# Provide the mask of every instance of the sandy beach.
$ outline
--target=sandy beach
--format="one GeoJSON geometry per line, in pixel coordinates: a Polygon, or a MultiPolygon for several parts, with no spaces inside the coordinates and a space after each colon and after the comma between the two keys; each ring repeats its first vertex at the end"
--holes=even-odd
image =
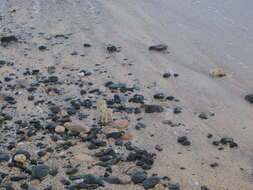
{"type": "Polygon", "coordinates": [[[253,1],[217,0],[96,0],[2,0],[0,7],[0,152],[0,189],[58,190],[83,188],[70,186],[81,182],[86,179],[71,180],[70,176],[85,174],[95,175],[105,184],[85,188],[87,189],[123,190],[162,189],[179,190],[253,190],[253,104],[245,100],[245,96],[253,93],[253,53],[253,1]],[[107,162],[93,154],[110,147],[116,152],[109,156],[111,160],[120,159],[106,167],[97,165],[98,161],[107,162]],[[112,110],[112,122],[100,123],[98,103],[106,100],[105,110],[112,110]],[[138,171],[146,173],[148,179],[137,184],[133,183],[133,174],[138,171]],[[40,178],[32,171],[39,165],[48,166],[50,171],[40,178]],[[18,150],[28,151],[24,162],[15,161],[15,155],[18,150]],[[164,51],[152,51],[149,47],[161,44],[167,45],[164,51]],[[143,150],[140,154],[145,156],[131,160],[129,154],[139,154],[135,147],[143,150]],[[211,76],[209,71],[222,69],[224,76],[211,76]],[[157,177],[155,185],[146,186],[152,175],[157,177]],[[108,182],[103,178],[118,177],[120,182],[108,182]],[[78,124],[79,130],[68,127],[65,123],[78,124]],[[78,170],[70,174],[65,173],[67,169],[78,170]],[[187,137],[186,141],[180,142],[179,137],[187,137]],[[16,181],[12,176],[24,176],[16,181]],[[64,186],[63,179],[70,182],[64,186]],[[5,38],[14,35],[14,39],[5,38]],[[54,176],[52,170],[58,171],[54,176]]]}

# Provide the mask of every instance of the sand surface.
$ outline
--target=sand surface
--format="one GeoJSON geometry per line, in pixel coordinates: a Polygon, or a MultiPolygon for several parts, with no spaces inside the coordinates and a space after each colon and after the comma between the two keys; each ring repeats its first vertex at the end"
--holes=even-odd
{"type": "MultiPolygon", "coordinates": [[[[141,94],[145,95],[146,102],[159,104],[164,106],[165,112],[158,114],[120,114],[116,117],[127,117],[130,121],[130,130],[134,135],[133,143],[152,152],[156,152],[154,147],[158,144],[163,148],[163,152],[157,152],[157,157],[154,165],[148,173],[156,173],[160,176],[170,176],[172,183],[179,183],[182,190],[200,190],[200,185],[205,185],[212,190],[253,190],[253,113],[253,107],[243,99],[245,95],[253,92],[252,82],[253,78],[252,52],[253,46],[253,1],[221,0],[93,0],[2,0],[0,6],[0,35],[17,34],[23,42],[6,47],[0,47],[0,59],[14,61],[17,66],[0,68],[0,80],[9,73],[14,72],[20,79],[25,68],[38,69],[45,74],[48,66],[56,66],[56,75],[63,79],[70,73],[69,81],[78,79],[77,70],[88,70],[96,73],[86,80],[94,83],[96,88],[101,88],[106,81],[111,80],[139,86],[141,94]],[[240,147],[235,149],[225,148],[221,150],[211,144],[213,140],[217,140],[225,136],[233,137],[240,147]],[[159,91],[177,97],[181,102],[161,102],[153,99],[153,95],[159,91]],[[168,44],[168,53],[149,52],[148,46],[161,43],[168,44]],[[209,76],[209,69],[223,68],[227,75],[221,78],[214,78],[209,76]],[[186,147],[177,144],[177,136],[187,136],[192,142],[192,146],[186,147]],[[121,48],[119,53],[107,54],[105,46],[111,44],[121,48]],[[142,122],[146,124],[147,128],[140,131],[133,129],[139,117],[143,117],[142,122]],[[170,127],[161,123],[165,119],[185,124],[179,127],[170,127]],[[206,121],[198,118],[197,114],[202,112],[207,113],[216,113],[206,121]],[[178,73],[180,77],[172,77],[166,80],[162,76],[164,72],[178,73]],[[45,39],[58,34],[68,35],[69,39],[45,39]],[[184,111],[180,114],[173,114],[172,108],[181,106],[184,111]],[[103,74],[94,72],[96,64],[100,64],[100,69],[108,72],[103,74]],[[48,46],[48,51],[41,52],[37,47],[41,45],[48,46]],[[84,43],[92,43],[92,48],[83,48],[84,43]],[[219,167],[211,168],[210,164],[218,161],[219,167]],[[208,133],[214,134],[212,140],[206,137],[208,133]],[[64,65],[74,70],[63,70],[64,65]],[[78,52],[77,57],[70,54],[74,51],[78,52]],[[15,69],[20,69],[20,73],[15,69]]],[[[29,114],[42,115],[46,112],[43,107],[34,107],[24,94],[18,97],[19,101],[13,117],[28,119],[29,114]]],[[[143,186],[129,185],[109,186],[100,189],[127,189],[140,190],[143,186]]],[[[64,97],[79,97],[79,92],[74,88],[65,86],[64,97]]],[[[50,179],[37,186],[38,190],[49,183],[56,189],[64,189],[55,179],[50,179]]],[[[79,144],[72,152],[87,151],[84,144],[79,144]]],[[[49,97],[56,101],[62,101],[61,97],[49,97]]],[[[92,111],[91,118],[87,120],[87,125],[92,125],[92,111]]]]}

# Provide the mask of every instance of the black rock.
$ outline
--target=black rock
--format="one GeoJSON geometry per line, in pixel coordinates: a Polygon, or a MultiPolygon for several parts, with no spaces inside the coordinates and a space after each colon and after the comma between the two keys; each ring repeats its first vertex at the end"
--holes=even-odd
{"type": "Polygon", "coordinates": [[[10,176],[9,180],[10,178],[10,181],[18,181],[25,180],[29,177],[25,176],[10,176]]]}
{"type": "Polygon", "coordinates": [[[191,143],[186,136],[180,136],[182,137],[178,137],[177,141],[179,141],[177,142],[184,146],[188,146],[192,144],[191,143]]]}
{"type": "Polygon", "coordinates": [[[166,51],[168,47],[167,45],[163,44],[157,44],[159,45],[154,45],[149,47],[149,50],[152,51],[166,51]]]}
{"type": "Polygon", "coordinates": [[[220,165],[216,162],[215,162],[211,164],[210,163],[210,167],[215,168],[213,167],[218,167],[220,165]]]}
{"type": "Polygon", "coordinates": [[[171,74],[169,73],[164,73],[163,76],[163,78],[167,78],[171,77],[171,74]]]}
{"type": "Polygon", "coordinates": [[[4,153],[1,153],[0,151],[0,163],[3,162],[8,162],[10,160],[10,156],[8,154],[4,153]]]}
{"type": "Polygon", "coordinates": [[[250,94],[246,95],[244,99],[250,103],[253,104],[253,94],[250,94]]]}
{"type": "Polygon", "coordinates": [[[61,108],[58,106],[53,106],[49,108],[52,113],[57,114],[61,112],[61,108]]]}
{"type": "Polygon", "coordinates": [[[143,128],[146,128],[146,125],[142,123],[137,123],[135,127],[135,129],[139,130],[143,128]]]}
{"type": "Polygon", "coordinates": [[[180,185],[178,184],[169,184],[168,186],[169,190],[180,190],[180,185]]]}
{"type": "Polygon", "coordinates": [[[83,46],[86,47],[91,47],[92,45],[88,43],[84,43],[83,46]]]}
{"type": "Polygon", "coordinates": [[[163,93],[157,93],[154,95],[154,99],[164,99],[165,98],[165,94],[163,93]]]}
{"type": "Polygon", "coordinates": [[[211,190],[205,186],[201,186],[201,190],[211,190]]]}
{"type": "Polygon", "coordinates": [[[4,46],[8,45],[10,43],[14,42],[18,42],[18,38],[16,36],[12,35],[8,36],[5,36],[1,38],[1,44],[4,46]]]}
{"type": "Polygon", "coordinates": [[[160,113],[164,111],[163,107],[159,105],[145,105],[145,112],[148,113],[160,113]]]}
{"type": "Polygon", "coordinates": [[[136,94],[132,97],[134,98],[130,98],[129,101],[130,102],[139,103],[143,104],[144,102],[144,96],[142,95],[136,94]]]}
{"type": "Polygon", "coordinates": [[[43,151],[40,151],[36,154],[40,157],[42,157],[46,155],[48,153],[46,151],[42,150],[43,151]]]}
{"type": "Polygon", "coordinates": [[[224,145],[229,145],[230,147],[231,148],[238,147],[238,144],[234,142],[233,138],[229,137],[223,137],[222,139],[221,137],[220,143],[224,145]]]}
{"type": "Polygon", "coordinates": [[[174,114],[178,114],[182,112],[182,108],[181,107],[178,107],[174,108],[173,112],[174,114]]]}
{"type": "Polygon", "coordinates": [[[38,49],[42,51],[47,50],[47,47],[43,45],[39,46],[38,49]]]}
{"type": "Polygon", "coordinates": [[[157,151],[162,151],[163,150],[160,145],[156,145],[155,148],[157,151]]]}
{"type": "Polygon", "coordinates": [[[112,138],[117,139],[121,138],[124,134],[124,132],[122,131],[118,132],[116,132],[108,133],[106,134],[106,138],[112,138]]]}
{"type": "Polygon", "coordinates": [[[147,174],[144,172],[135,172],[137,173],[133,173],[131,176],[131,180],[136,184],[141,183],[147,178],[147,174]]]}
{"type": "Polygon", "coordinates": [[[78,169],[76,168],[71,168],[67,169],[65,173],[68,175],[72,175],[78,172],[78,169]]]}
{"type": "Polygon", "coordinates": [[[45,177],[49,174],[49,167],[45,165],[41,164],[43,165],[38,165],[33,167],[32,170],[32,177],[37,179],[41,179],[45,177]]]}
{"type": "Polygon", "coordinates": [[[106,48],[109,54],[110,53],[119,52],[120,51],[119,48],[115,47],[117,46],[111,45],[110,46],[106,46],[108,47],[106,48]]]}
{"type": "Polygon", "coordinates": [[[204,113],[200,113],[198,116],[199,118],[204,119],[208,119],[208,118],[207,114],[204,113]]]}
{"type": "Polygon", "coordinates": [[[156,185],[160,182],[160,178],[156,176],[151,176],[153,177],[150,177],[146,179],[143,181],[143,185],[145,189],[150,189],[155,187],[155,185],[156,185]]]}
{"type": "Polygon", "coordinates": [[[49,171],[49,175],[54,176],[56,176],[58,173],[58,169],[53,169],[49,171]]]}

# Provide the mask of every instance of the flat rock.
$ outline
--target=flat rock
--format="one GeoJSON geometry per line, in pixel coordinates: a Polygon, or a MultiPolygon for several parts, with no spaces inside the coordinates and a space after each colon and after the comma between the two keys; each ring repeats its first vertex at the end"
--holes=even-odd
{"type": "Polygon", "coordinates": [[[45,177],[49,174],[49,167],[46,165],[43,164],[35,166],[32,168],[32,174],[31,174],[33,178],[40,179],[44,178],[45,177]]]}
{"type": "Polygon", "coordinates": [[[149,189],[153,188],[160,182],[160,178],[156,176],[153,176],[148,178],[143,181],[143,185],[145,189],[149,189]]]}
{"type": "Polygon", "coordinates": [[[144,172],[135,172],[137,173],[133,173],[131,176],[132,181],[136,184],[141,183],[147,178],[147,174],[144,172]]]}
{"type": "Polygon", "coordinates": [[[149,47],[149,50],[152,51],[157,51],[161,52],[162,51],[166,51],[168,47],[168,46],[164,44],[160,44],[156,45],[153,45],[149,47]]]}
{"type": "Polygon", "coordinates": [[[64,127],[69,130],[73,132],[88,133],[90,130],[90,128],[85,126],[84,125],[82,122],[68,122],[64,124],[64,127]]]}
{"type": "Polygon", "coordinates": [[[162,106],[153,104],[154,105],[145,105],[145,112],[148,113],[160,113],[164,111],[163,107],[162,106]]]}

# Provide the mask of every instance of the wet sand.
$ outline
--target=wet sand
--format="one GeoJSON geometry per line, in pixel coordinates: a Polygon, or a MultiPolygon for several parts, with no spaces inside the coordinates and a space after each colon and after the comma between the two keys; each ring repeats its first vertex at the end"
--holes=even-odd
{"type": "MultiPolygon", "coordinates": [[[[153,2],[149,0],[129,1],[120,0],[116,1],[88,0],[63,0],[25,1],[6,0],[0,5],[1,19],[1,36],[13,34],[19,36],[20,43],[0,48],[0,59],[16,62],[14,67],[0,67],[0,81],[13,72],[20,79],[25,78],[22,74],[26,68],[39,69],[42,74],[47,76],[47,66],[55,66],[57,76],[63,81],[73,83],[79,80],[78,72],[83,69],[94,73],[87,78],[81,79],[84,83],[92,82],[95,88],[102,88],[105,82],[110,81],[126,83],[130,86],[137,85],[140,89],[139,93],[145,96],[145,103],[162,105],[165,109],[164,113],[156,114],[115,114],[116,118],[126,118],[130,119],[129,130],[133,135],[132,143],[147,150],[157,153],[157,158],[149,174],[155,173],[161,176],[169,176],[172,183],[180,183],[181,189],[198,190],[203,184],[212,190],[251,190],[253,185],[252,169],[253,155],[253,130],[252,126],[253,121],[252,106],[244,100],[244,96],[253,92],[252,57],[253,35],[253,2],[248,0],[241,2],[234,0],[230,1],[206,0],[178,0],[153,2]],[[226,146],[222,151],[212,145],[213,140],[218,140],[224,136],[232,137],[240,146],[234,150],[226,146]],[[174,96],[180,100],[179,102],[162,102],[154,99],[153,95],[159,92],[174,96]],[[168,53],[149,52],[148,46],[161,43],[168,44],[168,53]],[[220,78],[209,77],[209,70],[223,67],[227,76],[220,78]],[[191,140],[191,146],[185,147],[177,143],[177,137],[185,135],[191,140]],[[120,48],[120,52],[110,54],[105,50],[108,43],[120,48]],[[185,126],[171,127],[162,123],[163,120],[171,120],[176,123],[180,122],[185,126]],[[141,120],[147,127],[138,132],[134,127],[138,123],[137,118],[144,118],[141,120]],[[199,119],[198,114],[203,112],[216,114],[207,120],[199,119]],[[180,77],[171,77],[167,80],[161,76],[166,72],[178,73],[180,77]],[[179,106],[183,109],[182,113],[174,114],[172,109],[179,106]],[[155,150],[157,143],[164,149],[160,153],[155,150]],[[68,39],[51,37],[63,33],[68,39]],[[37,49],[41,45],[45,45],[49,50],[43,51],[37,49]],[[218,167],[212,169],[209,165],[215,162],[219,163],[218,167]],[[83,47],[83,43],[89,43],[93,46],[89,48],[83,47]],[[213,138],[207,139],[209,133],[213,134],[213,138]],[[107,73],[96,72],[96,68],[107,73]],[[76,56],[70,55],[76,51],[76,56]]],[[[18,101],[15,111],[10,108],[5,109],[14,116],[14,121],[21,118],[29,120],[32,114],[43,117],[49,113],[46,105],[34,106],[32,102],[27,100],[27,91],[15,97],[18,101]]],[[[43,95],[41,98],[64,104],[64,97],[80,97],[79,88],[71,85],[63,85],[63,95],[50,97],[43,95]]],[[[52,185],[54,189],[64,189],[59,181],[63,174],[59,174],[54,178],[49,177],[36,187],[41,190],[48,185],[52,185]]],[[[109,185],[100,189],[144,189],[139,185],[109,185]]],[[[92,126],[95,115],[95,110],[80,110],[90,116],[84,121],[85,125],[92,126]]],[[[90,152],[85,143],[79,143],[70,150],[74,153],[81,151],[90,152]]],[[[29,141],[18,146],[37,152],[36,146],[32,146],[29,141]]],[[[81,163],[80,173],[87,172],[86,163],[81,163]]],[[[19,170],[7,168],[5,163],[3,168],[13,174],[19,170]]],[[[0,94],[10,94],[11,92],[2,90],[0,94]]],[[[115,176],[123,172],[116,169],[115,176]]],[[[35,92],[38,101],[40,92],[35,92]]],[[[50,139],[46,137],[45,142],[50,143],[50,139]]],[[[1,149],[6,152],[5,144],[1,149]]],[[[35,142],[36,137],[29,140],[35,142]]],[[[34,80],[28,77],[30,83],[34,80]]],[[[50,160],[45,164],[51,165],[50,160]]],[[[98,173],[97,169],[91,172],[98,173]]],[[[1,141],[5,138],[1,136],[1,141]]],[[[66,171],[61,168],[61,172],[66,171]]]]}

